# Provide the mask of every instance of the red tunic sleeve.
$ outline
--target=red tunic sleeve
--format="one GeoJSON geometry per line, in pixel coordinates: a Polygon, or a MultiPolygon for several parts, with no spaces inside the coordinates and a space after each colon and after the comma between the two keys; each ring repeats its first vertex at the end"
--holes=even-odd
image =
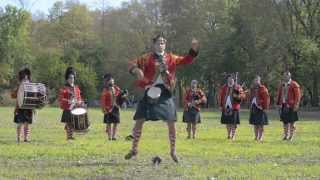
{"type": "Polygon", "coordinates": [[[68,107],[69,105],[68,98],[69,100],[68,89],[64,87],[60,89],[59,92],[58,100],[59,102],[60,108],[66,110],[68,107]]]}
{"type": "Polygon", "coordinates": [[[226,86],[222,86],[220,89],[219,98],[219,104],[222,109],[224,106],[224,100],[226,93],[226,86]]]}
{"type": "Polygon", "coordinates": [[[83,101],[81,95],[81,91],[79,87],[77,85],[75,88],[76,97],[78,102],[82,102],[83,101]]]}
{"type": "Polygon", "coordinates": [[[101,100],[101,107],[104,112],[110,112],[112,109],[112,99],[110,91],[109,91],[105,89],[104,89],[102,93],[101,100]]]}
{"type": "Polygon", "coordinates": [[[301,92],[299,84],[297,82],[293,81],[292,83],[293,83],[294,100],[294,105],[299,105],[301,97],[301,92]]]}
{"type": "Polygon", "coordinates": [[[264,86],[263,85],[260,89],[260,95],[259,102],[260,100],[259,105],[260,103],[263,109],[268,109],[270,104],[270,97],[268,91],[268,89],[264,86]]]}
{"type": "Polygon", "coordinates": [[[281,105],[282,103],[282,84],[280,84],[278,89],[277,96],[277,105],[281,105]]]}

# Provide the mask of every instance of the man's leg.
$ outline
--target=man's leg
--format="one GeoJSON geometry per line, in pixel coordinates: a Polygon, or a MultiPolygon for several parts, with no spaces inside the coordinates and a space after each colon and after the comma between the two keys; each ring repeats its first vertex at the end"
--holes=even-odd
{"type": "Polygon", "coordinates": [[[186,128],[188,136],[187,135],[187,139],[190,139],[191,137],[191,124],[189,121],[187,124],[187,128],[186,128]]]}
{"type": "Polygon", "coordinates": [[[196,131],[197,128],[196,127],[197,123],[193,122],[195,123],[192,123],[192,138],[195,139],[196,131]]]}
{"type": "Polygon", "coordinates": [[[133,135],[134,139],[133,137],[132,147],[130,151],[125,157],[126,160],[127,158],[127,160],[132,158],[132,157],[137,155],[138,151],[138,147],[139,141],[141,137],[143,126],[143,125],[145,121],[146,120],[136,120],[133,130],[133,135]]]}
{"type": "Polygon", "coordinates": [[[169,135],[170,147],[170,154],[173,160],[177,163],[178,163],[178,159],[176,155],[176,130],[175,121],[171,120],[170,120],[168,121],[167,122],[169,135]]]}
{"type": "Polygon", "coordinates": [[[116,136],[118,128],[118,124],[117,123],[113,123],[112,137],[112,140],[116,140],[116,136]]]}

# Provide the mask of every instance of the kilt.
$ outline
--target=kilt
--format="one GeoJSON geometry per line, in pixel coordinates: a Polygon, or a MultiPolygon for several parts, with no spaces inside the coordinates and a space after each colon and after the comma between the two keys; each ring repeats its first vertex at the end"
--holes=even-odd
{"type": "Polygon", "coordinates": [[[168,90],[162,85],[157,85],[157,87],[160,87],[162,91],[161,95],[157,101],[157,102],[153,103],[148,100],[148,98],[147,93],[148,89],[146,90],[143,98],[139,101],[137,109],[133,119],[136,120],[156,121],[160,120],[169,121],[176,121],[177,119],[176,107],[173,98],[172,93],[168,90]]]}
{"type": "Polygon", "coordinates": [[[120,123],[120,111],[118,107],[115,107],[111,110],[113,111],[109,113],[105,113],[104,118],[104,123],[120,123]]]}
{"type": "Polygon", "coordinates": [[[64,123],[72,123],[72,115],[70,110],[63,110],[62,117],[61,118],[61,122],[64,123]]]}
{"type": "Polygon", "coordinates": [[[183,112],[183,122],[188,123],[201,123],[201,121],[200,112],[198,111],[193,107],[189,108],[188,109],[188,110],[183,112]]]}
{"type": "Polygon", "coordinates": [[[221,123],[224,124],[240,124],[240,115],[239,110],[233,110],[231,115],[227,115],[223,112],[222,111],[221,119],[221,123]]]}
{"type": "Polygon", "coordinates": [[[257,108],[254,104],[251,108],[249,120],[249,123],[252,125],[268,125],[268,118],[266,112],[265,112],[262,110],[258,108],[257,108]]]}
{"type": "Polygon", "coordinates": [[[33,110],[29,109],[17,109],[15,110],[14,119],[14,123],[25,123],[32,124],[33,120],[33,110]]]}
{"type": "Polygon", "coordinates": [[[290,108],[282,107],[280,111],[280,120],[285,124],[289,123],[293,123],[299,120],[298,116],[298,112],[293,110],[293,108],[290,108]]]}

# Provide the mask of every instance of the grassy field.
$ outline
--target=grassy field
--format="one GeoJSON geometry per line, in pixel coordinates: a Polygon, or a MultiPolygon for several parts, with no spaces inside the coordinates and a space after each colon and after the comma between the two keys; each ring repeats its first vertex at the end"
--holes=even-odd
{"type": "MultiPolygon", "coordinates": [[[[162,122],[147,123],[144,128],[140,146],[140,153],[136,159],[128,161],[123,159],[132,144],[123,138],[130,133],[133,123],[132,119],[133,111],[123,111],[118,141],[107,141],[102,120],[102,113],[97,109],[90,109],[89,116],[92,124],[91,129],[86,135],[75,135],[76,141],[66,142],[63,125],[60,121],[61,111],[56,108],[46,108],[40,111],[37,120],[32,126],[31,143],[16,144],[15,125],[12,120],[13,108],[0,107],[0,179],[320,179],[320,118],[307,119],[303,118],[298,122],[297,136],[293,142],[285,142],[281,141],[282,128],[281,124],[276,116],[270,116],[271,124],[266,128],[265,143],[259,144],[253,141],[252,127],[248,124],[248,112],[243,112],[236,142],[226,141],[225,128],[219,123],[220,113],[214,112],[205,112],[202,116],[203,123],[198,128],[198,138],[194,140],[186,140],[185,126],[180,120],[177,124],[177,151],[180,158],[180,164],[176,164],[170,159],[166,125],[162,122]],[[151,160],[154,155],[162,156],[163,162],[158,166],[153,166],[151,160]]],[[[178,117],[181,119],[181,111],[178,117]]]]}

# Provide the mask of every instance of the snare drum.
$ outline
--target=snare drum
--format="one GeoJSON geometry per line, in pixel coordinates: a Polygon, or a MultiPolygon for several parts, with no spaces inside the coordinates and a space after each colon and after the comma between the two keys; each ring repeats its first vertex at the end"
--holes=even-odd
{"type": "Polygon", "coordinates": [[[22,109],[40,109],[44,107],[47,102],[47,94],[45,85],[41,83],[22,83],[19,87],[17,95],[17,99],[18,107],[22,109]]]}
{"type": "Polygon", "coordinates": [[[158,87],[152,86],[154,87],[149,88],[147,92],[147,96],[148,100],[149,103],[153,104],[157,103],[161,95],[162,90],[160,89],[162,88],[158,87]]]}
{"type": "Polygon", "coordinates": [[[87,110],[88,109],[83,108],[79,107],[81,108],[76,108],[71,111],[71,116],[73,128],[75,132],[82,133],[86,133],[89,129],[90,123],[88,119],[87,110]]]}

